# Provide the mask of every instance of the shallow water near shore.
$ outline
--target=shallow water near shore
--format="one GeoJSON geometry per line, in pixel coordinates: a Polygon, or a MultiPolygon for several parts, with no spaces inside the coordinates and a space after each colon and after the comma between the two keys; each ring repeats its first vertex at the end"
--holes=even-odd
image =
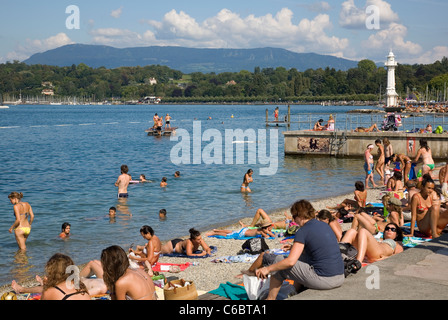
{"type": "MultiPolygon", "coordinates": [[[[0,149],[1,153],[0,216],[0,283],[4,284],[29,278],[43,271],[45,263],[51,255],[57,252],[68,254],[79,264],[98,258],[105,247],[116,244],[126,247],[132,243],[144,244],[139,232],[141,225],[150,225],[163,241],[188,234],[190,228],[205,230],[213,226],[230,224],[244,217],[253,216],[257,208],[262,208],[268,212],[288,206],[298,199],[317,199],[353,192],[355,181],[364,179],[363,159],[340,159],[324,157],[284,157],[282,132],[285,127],[265,127],[265,109],[271,118],[276,105],[209,105],[57,106],[12,106],[0,111],[0,149]],[[254,129],[259,139],[267,142],[266,157],[270,154],[269,142],[278,134],[278,168],[274,175],[260,175],[260,170],[269,166],[260,162],[258,144],[254,141],[239,142],[223,146],[222,164],[173,164],[172,149],[182,141],[173,141],[168,137],[148,137],[144,130],[150,127],[155,113],[164,116],[168,113],[173,117],[172,125],[183,129],[193,137],[194,124],[200,124],[202,134],[209,128],[221,133],[224,143],[226,129],[254,129]],[[14,221],[13,209],[7,197],[11,191],[24,192],[23,200],[31,204],[35,217],[25,253],[18,253],[14,236],[7,231],[14,221]],[[114,185],[122,164],[127,164],[134,180],[142,174],[154,182],[129,186],[129,198],[124,202],[117,201],[117,189],[114,185]],[[245,163],[231,165],[224,157],[225,151],[232,147],[235,161],[237,145],[244,146],[245,163]],[[250,186],[253,192],[246,195],[239,191],[243,176],[250,167],[254,170],[254,181],[250,186]],[[68,241],[58,239],[62,223],[71,222],[72,235],[68,241]],[[111,205],[118,208],[117,218],[112,221],[106,216],[111,205]],[[248,163],[252,144],[257,145],[255,163],[248,163]],[[158,211],[164,207],[168,212],[166,221],[159,220],[158,211]],[[163,176],[168,177],[168,186],[160,189],[159,184],[163,176]],[[259,130],[268,129],[266,138],[259,136],[259,130]],[[181,177],[174,179],[173,173],[181,170],[181,177]]],[[[291,105],[291,114],[310,113],[344,113],[357,107],[323,106],[299,106],[291,105]]],[[[279,106],[281,118],[287,111],[287,106],[279,106]]],[[[212,143],[203,139],[202,148],[212,143]]]]}

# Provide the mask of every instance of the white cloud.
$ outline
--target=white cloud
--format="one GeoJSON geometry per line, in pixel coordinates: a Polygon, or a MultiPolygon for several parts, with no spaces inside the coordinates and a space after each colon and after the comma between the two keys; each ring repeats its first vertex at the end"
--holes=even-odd
{"type": "Polygon", "coordinates": [[[49,37],[45,39],[26,39],[25,44],[17,45],[14,51],[7,53],[6,56],[1,58],[0,62],[3,62],[17,60],[22,61],[28,59],[32,55],[39,52],[42,52],[60,47],[66,45],[75,43],[64,33],[60,33],[56,35],[49,37]]]}
{"type": "Polygon", "coordinates": [[[381,0],[367,0],[364,7],[360,8],[355,5],[354,0],[348,0],[342,3],[339,18],[339,23],[341,27],[352,29],[366,29],[366,21],[368,17],[366,10],[369,6],[374,6],[378,9],[380,21],[381,26],[385,24],[387,25],[394,22],[398,22],[399,18],[398,14],[393,11],[391,6],[388,2],[381,0]]]}
{"type": "Polygon", "coordinates": [[[142,45],[144,44],[144,37],[139,34],[139,33],[125,29],[113,28],[102,28],[89,31],[89,33],[92,37],[92,42],[95,44],[99,44],[112,46],[117,47],[130,47],[142,45]]]}
{"type": "Polygon", "coordinates": [[[331,10],[331,6],[328,2],[324,1],[320,1],[312,4],[306,5],[304,5],[307,9],[313,12],[319,12],[317,13],[326,12],[330,10],[331,10]]]}
{"type": "Polygon", "coordinates": [[[245,18],[227,9],[223,9],[215,16],[207,19],[200,23],[183,11],[179,12],[173,10],[167,13],[161,21],[147,21],[154,30],[154,37],[160,42],[169,40],[177,45],[201,47],[253,48],[271,46],[284,48],[296,51],[317,51],[335,54],[348,47],[348,40],[328,35],[326,30],[331,30],[333,26],[327,14],[320,14],[312,19],[303,19],[297,24],[293,24],[293,13],[289,8],[284,8],[274,15],[268,14],[261,16],[249,15],[245,18]]]}
{"type": "Polygon", "coordinates": [[[382,52],[387,52],[392,49],[396,54],[400,54],[403,56],[409,57],[421,54],[423,50],[419,44],[404,40],[407,34],[407,28],[403,25],[396,23],[391,23],[387,29],[380,30],[375,34],[371,35],[367,40],[362,43],[362,48],[367,49],[369,53],[382,52]]]}
{"type": "Polygon", "coordinates": [[[404,62],[410,64],[431,64],[438,60],[440,61],[444,57],[448,57],[448,46],[436,46],[431,50],[427,51],[420,55],[415,56],[410,58],[406,58],[404,62]]]}
{"type": "Polygon", "coordinates": [[[123,11],[123,7],[121,7],[117,9],[112,11],[110,15],[115,18],[117,19],[120,18],[121,15],[123,11]]]}

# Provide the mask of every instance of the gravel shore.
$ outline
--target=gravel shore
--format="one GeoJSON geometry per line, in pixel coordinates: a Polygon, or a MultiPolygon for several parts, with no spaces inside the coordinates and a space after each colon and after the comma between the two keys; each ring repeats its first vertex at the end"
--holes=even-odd
{"type": "MultiPolygon", "coordinates": [[[[206,232],[211,230],[201,230],[204,239],[209,246],[216,246],[217,250],[212,257],[195,259],[162,256],[158,262],[167,263],[183,264],[187,262],[194,263],[196,265],[191,265],[183,271],[176,273],[164,272],[165,277],[176,277],[195,282],[199,294],[207,292],[218,288],[220,284],[228,282],[237,283],[241,281],[237,276],[241,270],[248,269],[251,263],[218,263],[212,262],[213,259],[224,256],[233,256],[238,254],[244,241],[238,240],[221,239],[205,236],[206,232]]],[[[326,209],[327,206],[333,206],[340,203],[346,198],[353,199],[353,193],[324,199],[310,201],[316,210],[326,209]]],[[[285,210],[289,213],[289,206],[268,213],[273,221],[278,221],[284,219],[285,210]]],[[[380,202],[380,193],[384,188],[370,189],[369,188],[367,202],[380,202]]],[[[270,249],[281,248],[280,238],[275,239],[267,239],[266,242],[270,249]]],[[[241,226],[237,221],[233,224],[218,229],[240,230],[241,226]]],[[[34,286],[38,284],[34,279],[30,279],[19,284],[25,287],[34,286]]],[[[0,295],[8,291],[12,291],[11,284],[4,284],[0,289],[0,295]]],[[[241,220],[246,224],[251,224],[252,216],[241,220]]],[[[343,231],[350,228],[350,224],[342,224],[343,231]]]]}

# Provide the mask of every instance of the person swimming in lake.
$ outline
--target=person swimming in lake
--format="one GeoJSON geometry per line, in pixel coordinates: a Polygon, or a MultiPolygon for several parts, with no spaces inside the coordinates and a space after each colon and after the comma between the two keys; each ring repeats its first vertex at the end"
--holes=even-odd
{"type": "Polygon", "coordinates": [[[253,174],[253,170],[251,169],[249,169],[244,176],[242,185],[241,186],[241,192],[251,192],[251,189],[249,188],[249,184],[254,181],[253,180],[252,176],[253,174]]]}
{"type": "Polygon", "coordinates": [[[166,187],[167,185],[167,178],[165,177],[163,177],[160,183],[160,187],[166,187]]]}
{"type": "Polygon", "coordinates": [[[174,239],[167,242],[162,246],[161,251],[162,254],[167,254],[176,253],[185,254],[188,256],[203,256],[211,254],[211,249],[203,239],[200,232],[193,228],[189,229],[190,238],[184,240],[179,238],[174,239]],[[197,252],[200,246],[203,250],[199,253],[195,253],[197,252]]]}
{"type": "Polygon", "coordinates": [[[70,235],[71,226],[70,223],[66,222],[65,221],[62,225],[61,230],[61,234],[60,232],[59,236],[61,239],[65,239],[69,237],[70,235]]]}
{"type": "Polygon", "coordinates": [[[17,244],[22,251],[26,250],[26,242],[30,234],[31,230],[31,226],[34,220],[34,214],[31,205],[27,202],[22,202],[23,194],[16,192],[11,192],[8,196],[9,200],[14,207],[14,211],[15,221],[9,230],[10,233],[14,232],[17,244]]]}

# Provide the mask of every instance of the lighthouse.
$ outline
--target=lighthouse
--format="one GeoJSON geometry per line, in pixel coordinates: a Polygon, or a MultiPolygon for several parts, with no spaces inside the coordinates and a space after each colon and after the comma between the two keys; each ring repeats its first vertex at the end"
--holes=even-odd
{"type": "Polygon", "coordinates": [[[386,61],[385,65],[387,68],[387,72],[388,76],[387,81],[387,107],[397,107],[398,105],[398,94],[396,93],[395,84],[396,86],[395,79],[395,70],[398,64],[395,60],[395,56],[391,50],[387,58],[387,63],[386,61]]]}

